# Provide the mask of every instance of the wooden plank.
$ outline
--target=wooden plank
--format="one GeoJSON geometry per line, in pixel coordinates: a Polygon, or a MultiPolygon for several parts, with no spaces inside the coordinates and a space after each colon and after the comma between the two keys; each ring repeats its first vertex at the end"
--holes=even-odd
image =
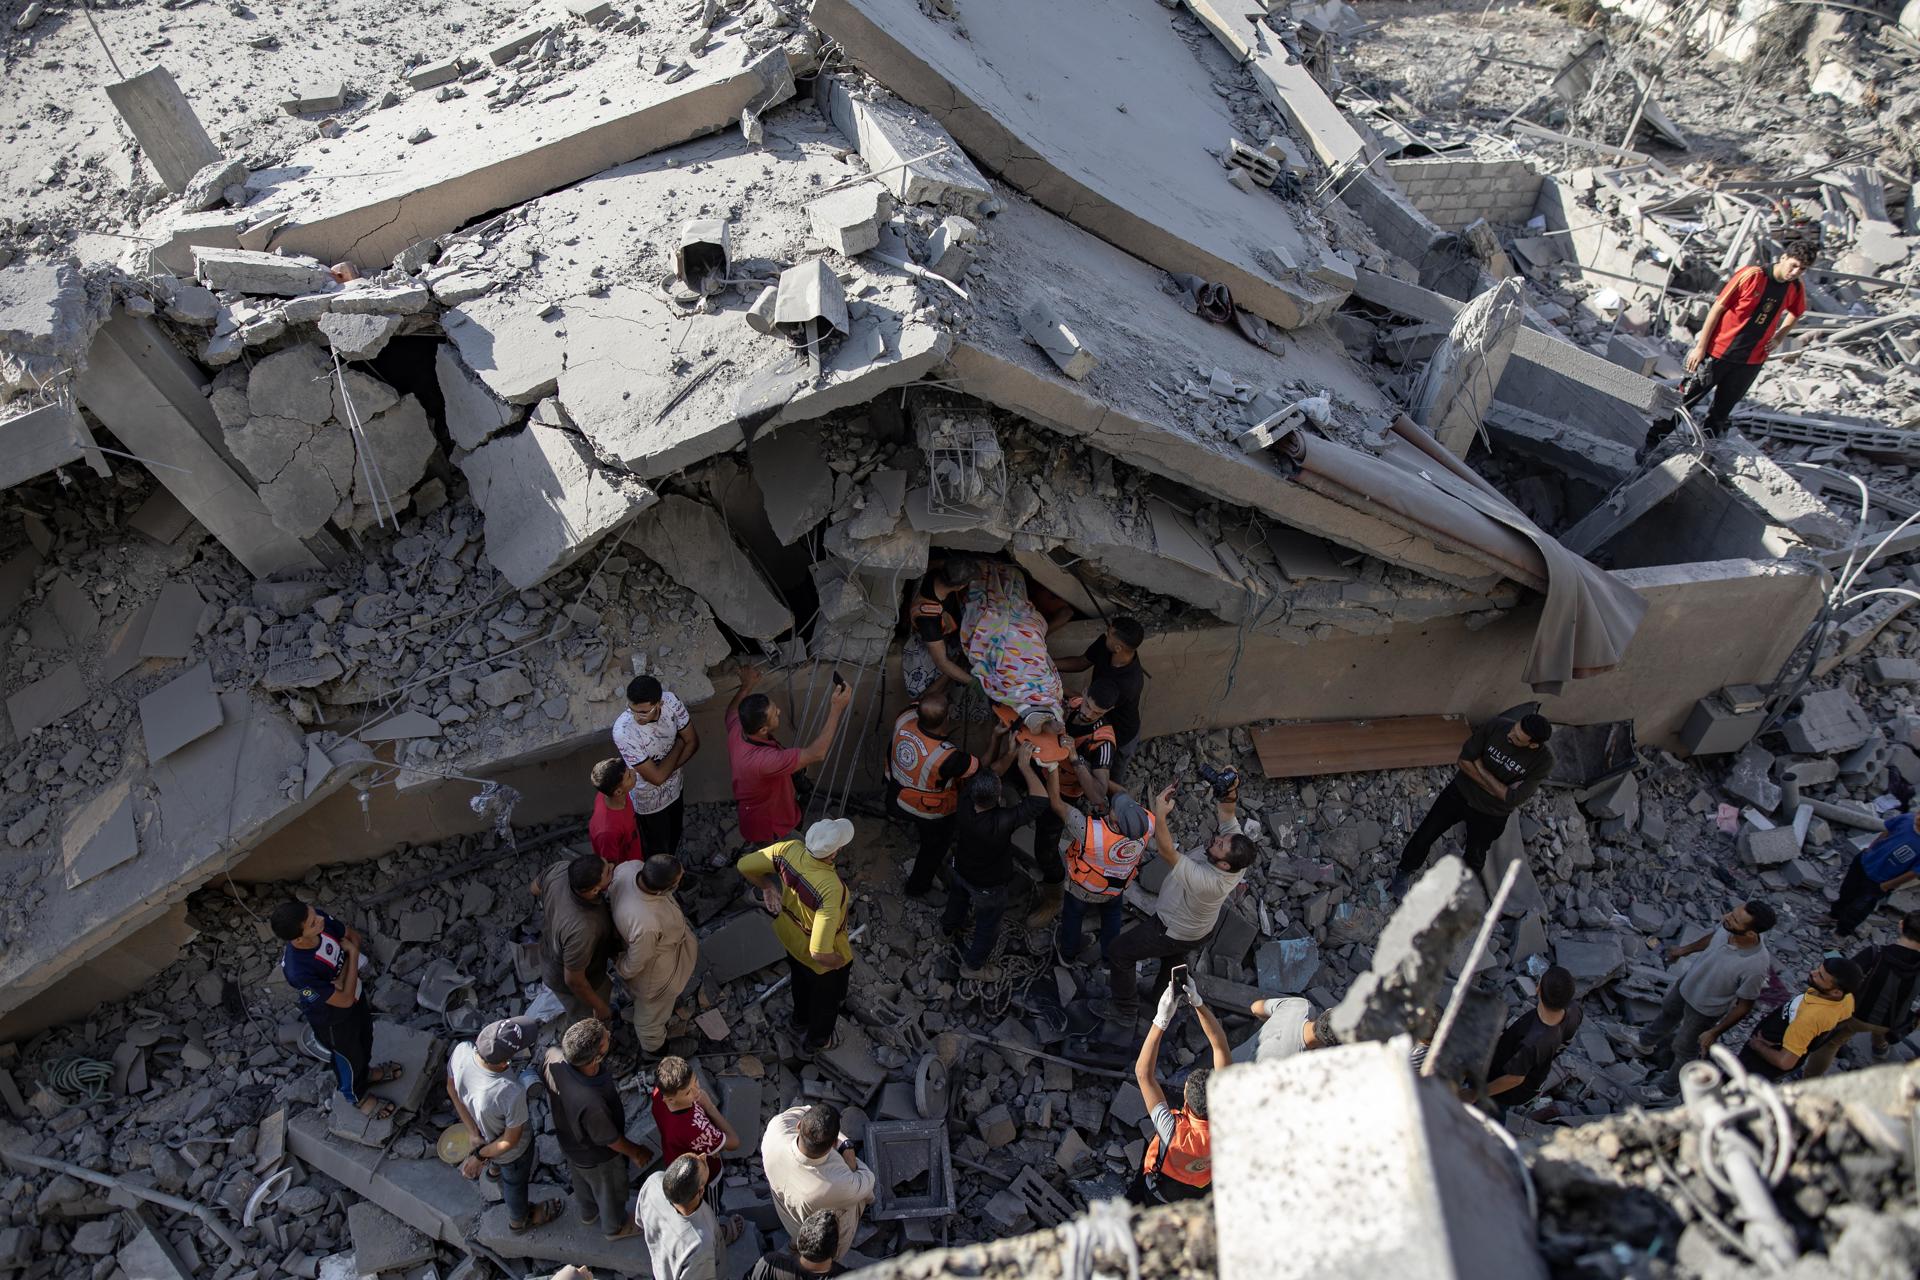
{"type": "Polygon", "coordinates": [[[1272,725],[1254,730],[1251,735],[1264,773],[1272,779],[1450,764],[1455,761],[1471,727],[1461,715],[1432,715],[1361,720],[1306,722],[1272,725]]]}

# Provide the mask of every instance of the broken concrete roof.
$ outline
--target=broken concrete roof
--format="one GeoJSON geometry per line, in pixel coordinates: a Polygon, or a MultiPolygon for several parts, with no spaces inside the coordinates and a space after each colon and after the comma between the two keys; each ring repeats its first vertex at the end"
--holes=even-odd
{"type": "MultiPolygon", "coordinates": [[[[634,64],[646,52],[638,40],[618,47],[568,78],[568,90],[502,109],[490,96],[416,94],[392,109],[368,117],[356,126],[351,145],[322,137],[297,150],[283,167],[254,174],[253,186],[279,184],[260,209],[285,212],[290,220],[273,238],[272,248],[382,267],[407,246],[454,230],[480,215],[539,196],[608,168],[707,133],[738,126],[743,110],[759,111],[793,94],[788,55],[735,29],[718,30],[684,77],[640,73],[634,64]],[[418,145],[410,141],[423,127],[433,136],[418,145]]],[[[636,8],[664,31],[683,30],[676,6],[652,0],[636,8]]]]}
{"type": "Polygon", "coordinates": [[[1307,325],[1327,316],[1353,288],[1352,268],[1336,257],[1316,214],[1269,189],[1239,190],[1216,157],[1235,136],[1255,147],[1234,118],[1232,59],[1210,43],[1192,52],[1169,30],[1164,6],[1151,0],[1061,0],[1039,7],[1020,0],[970,0],[962,23],[904,0],[816,0],[812,18],[854,64],[935,118],[987,169],[1093,233],[1160,267],[1226,284],[1239,305],[1285,328],[1307,325]],[[1060,60],[1062,49],[1073,50],[1070,67],[1060,60]]]}
{"type": "Polygon", "coordinates": [[[0,268],[0,402],[45,385],[63,370],[74,369],[84,362],[87,345],[94,331],[107,317],[108,297],[106,288],[92,285],[72,263],[26,262],[0,268]]]}

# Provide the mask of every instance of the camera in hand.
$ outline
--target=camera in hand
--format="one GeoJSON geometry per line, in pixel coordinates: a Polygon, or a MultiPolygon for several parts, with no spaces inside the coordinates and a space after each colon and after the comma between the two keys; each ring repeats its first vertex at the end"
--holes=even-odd
{"type": "Polygon", "coordinates": [[[1216,801],[1224,800],[1233,791],[1238,781],[1238,771],[1231,768],[1217,769],[1202,762],[1198,767],[1199,776],[1210,785],[1216,801]]]}

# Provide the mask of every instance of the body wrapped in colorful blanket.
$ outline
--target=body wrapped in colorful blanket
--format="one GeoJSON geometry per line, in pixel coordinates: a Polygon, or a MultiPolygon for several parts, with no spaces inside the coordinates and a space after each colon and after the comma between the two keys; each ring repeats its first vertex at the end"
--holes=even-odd
{"type": "Polygon", "coordinates": [[[1037,764],[1053,765],[1065,758],[1066,749],[1061,746],[1063,689],[1060,673],[1046,646],[1047,622],[1029,597],[1025,575],[1014,566],[987,561],[970,589],[961,632],[973,673],[1003,721],[1020,729],[1018,736],[1035,742],[1037,764]]]}

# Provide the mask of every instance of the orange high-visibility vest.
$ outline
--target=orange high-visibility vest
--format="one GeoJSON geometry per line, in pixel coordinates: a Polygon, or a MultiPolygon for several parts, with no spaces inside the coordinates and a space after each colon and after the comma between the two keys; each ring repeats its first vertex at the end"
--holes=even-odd
{"type": "Polygon", "coordinates": [[[1209,1124],[1207,1120],[1192,1117],[1182,1109],[1173,1112],[1175,1122],[1174,1134],[1163,1159],[1160,1153],[1160,1140],[1157,1135],[1152,1139],[1143,1160],[1143,1171],[1150,1176],[1165,1176],[1192,1187],[1207,1187],[1211,1180],[1211,1162],[1209,1124]]]}
{"type": "Polygon", "coordinates": [[[929,618],[937,618],[940,624],[940,629],[942,637],[950,637],[958,631],[958,625],[952,614],[945,606],[943,601],[926,599],[916,593],[909,616],[916,621],[929,618]]]}
{"type": "Polygon", "coordinates": [[[931,736],[918,727],[918,707],[909,707],[896,721],[890,760],[891,776],[900,788],[898,800],[900,807],[917,816],[942,817],[957,811],[958,782],[978,771],[978,761],[974,760],[960,777],[944,783],[940,780],[940,770],[957,748],[945,740],[931,736]]]}
{"type": "Polygon", "coordinates": [[[1153,837],[1155,817],[1149,812],[1147,830],[1142,838],[1130,838],[1114,830],[1105,818],[1088,818],[1084,834],[1067,848],[1065,859],[1069,877],[1085,891],[1098,896],[1117,896],[1122,893],[1137,871],[1148,839],[1153,837]]]}
{"type": "MultiPolygon", "coordinates": [[[[1103,741],[1117,747],[1117,738],[1110,724],[1103,722],[1089,733],[1072,738],[1074,753],[1061,767],[1060,778],[1060,791],[1063,798],[1078,799],[1083,795],[1074,761],[1088,744],[1103,741]]],[[[1082,697],[1074,697],[1067,702],[1068,719],[1083,704],[1082,697]]]]}

